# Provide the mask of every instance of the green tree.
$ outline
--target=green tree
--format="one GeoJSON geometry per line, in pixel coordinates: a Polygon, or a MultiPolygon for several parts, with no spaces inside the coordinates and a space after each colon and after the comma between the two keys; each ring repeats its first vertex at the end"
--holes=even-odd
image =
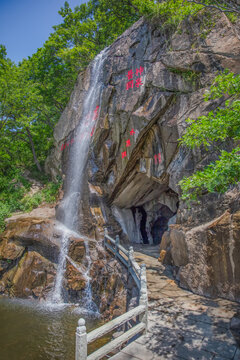
{"type": "Polygon", "coordinates": [[[207,116],[202,116],[197,119],[193,120],[188,119],[189,126],[181,140],[181,144],[193,148],[202,146],[208,151],[215,149],[220,152],[219,159],[215,162],[211,163],[201,171],[197,171],[190,177],[185,177],[179,182],[183,192],[182,198],[195,200],[205,192],[212,192],[216,191],[222,193],[226,191],[230,185],[234,185],[240,181],[240,148],[239,144],[240,136],[240,75],[225,71],[218,75],[211,86],[210,91],[206,93],[205,100],[216,99],[222,99],[224,95],[227,99],[223,106],[219,107],[214,111],[209,112],[207,116]],[[221,149],[221,144],[228,140],[233,143],[233,150],[228,152],[221,149]]]}
{"type": "Polygon", "coordinates": [[[63,23],[53,27],[55,31],[50,37],[48,41],[48,45],[53,44],[59,49],[57,55],[67,63],[71,65],[74,70],[78,72],[84,69],[95,56],[102,50],[109,45],[123,32],[137,20],[140,18],[140,14],[130,0],[91,0],[86,3],[79,6],[75,7],[74,12],[66,1],[59,13],[63,18],[63,23]]]}
{"type": "Polygon", "coordinates": [[[41,166],[38,160],[36,153],[33,137],[34,130],[38,115],[37,107],[42,98],[36,85],[33,81],[30,81],[26,75],[25,62],[21,66],[17,66],[6,59],[1,65],[0,88],[0,95],[1,101],[0,112],[2,121],[1,122],[1,135],[5,140],[4,144],[8,147],[4,149],[10,156],[13,160],[14,156],[11,150],[11,144],[18,144],[22,142],[27,143],[32,153],[34,161],[39,171],[41,171],[41,166]]]}
{"type": "Polygon", "coordinates": [[[204,6],[206,8],[213,9],[217,9],[225,13],[232,13],[240,14],[240,4],[236,2],[238,1],[232,0],[186,0],[190,3],[191,3],[204,6]]]}

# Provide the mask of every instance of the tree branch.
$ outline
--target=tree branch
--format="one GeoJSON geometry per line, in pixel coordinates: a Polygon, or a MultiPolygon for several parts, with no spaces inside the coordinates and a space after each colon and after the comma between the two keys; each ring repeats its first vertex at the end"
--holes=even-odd
{"type": "Polygon", "coordinates": [[[31,146],[34,159],[34,161],[40,173],[41,171],[42,173],[42,169],[36,155],[35,148],[32,137],[31,133],[28,127],[26,127],[27,135],[29,139],[29,141],[31,146]]]}
{"type": "Polygon", "coordinates": [[[139,9],[134,5],[133,5],[131,0],[128,0],[127,3],[130,7],[131,7],[138,13],[139,13],[139,9]]]}
{"type": "Polygon", "coordinates": [[[235,12],[239,14],[240,14],[240,10],[239,10],[236,8],[235,7],[231,8],[222,8],[219,4],[219,7],[214,5],[208,5],[203,2],[198,1],[194,0],[185,0],[190,3],[194,3],[200,5],[201,5],[207,8],[211,8],[216,9],[224,13],[231,12],[235,12]]]}

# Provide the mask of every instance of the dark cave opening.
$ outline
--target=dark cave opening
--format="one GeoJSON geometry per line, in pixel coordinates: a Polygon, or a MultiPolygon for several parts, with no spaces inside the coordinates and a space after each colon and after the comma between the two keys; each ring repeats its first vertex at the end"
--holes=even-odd
{"type": "Polygon", "coordinates": [[[149,244],[149,242],[147,233],[146,228],[147,214],[143,207],[141,206],[139,207],[138,208],[138,209],[142,216],[140,223],[140,229],[144,245],[145,244],[149,244]]]}
{"type": "MultiPolygon", "coordinates": [[[[179,204],[177,196],[174,197],[175,204],[170,202],[171,208],[166,205],[159,202],[154,204],[153,207],[143,204],[145,205],[134,206],[130,208],[133,216],[134,225],[133,226],[134,237],[131,242],[136,242],[141,243],[147,245],[158,245],[161,243],[163,235],[169,228],[169,224],[174,224],[176,221],[176,217],[173,217],[176,215],[178,206],[179,204]]],[[[169,193],[166,194],[169,195],[169,193]]]]}
{"type": "Polygon", "coordinates": [[[153,240],[153,244],[156,245],[160,244],[162,239],[163,234],[168,228],[168,224],[169,218],[168,218],[164,216],[160,216],[153,224],[151,229],[151,233],[153,240]]]}

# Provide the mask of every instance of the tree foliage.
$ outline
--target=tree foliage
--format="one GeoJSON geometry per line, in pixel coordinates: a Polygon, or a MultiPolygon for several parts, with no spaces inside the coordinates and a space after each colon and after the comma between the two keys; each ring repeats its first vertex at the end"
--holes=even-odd
{"type": "MultiPolygon", "coordinates": [[[[227,2],[232,4],[233,0],[203,0],[199,1],[183,0],[89,0],[88,2],[71,9],[66,1],[59,13],[62,17],[62,23],[53,27],[53,31],[42,47],[38,49],[36,53],[16,64],[8,58],[6,48],[0,44],[0,177],[3,184],[13,182],[27,169],[34,173],[37,169],[38,175],[43,173],[44,162],[53,144],[53,129],[68,101],[78,75],[100,51],[110,44],[123,32],[142,16],[152,19],[158,19],[159,23],[163,27],[175,28],[181,21],[192,16],[207,5],[220,7],[222,12],[227,2]]],[[[0,205],[0,217],[18,208],[15,200],[8,200],[11,196],[6,195],[0,205]]],[[[16,187],[10,187],[20,199],[27,190],[21,181],[19,180],[25,190],[20,190],[16,187]]],[[[229,103],[228,108],[233,119],[237,104],[229,103]]],[[[221,136],[230,131],[230,126],[218,132],[221,136]]],[[[224,117],[224,109],[221,115],[220,111],[218,117],[224,117]]],[[[202,128],[202,137],[207,129],[202,128]]],[[[0,189],[0,191],[7,194],[6,189],[0,189]]],[[[219,81],[222,87],[224,82],[219,81]]],[[[213,119],[216,114],[211,114],[213,119]]],[[[213,140],[209,137],[209,142],[213,140]]]]}
{"type": "Polygon", "coordinates": [[[217,9],[225,13],[233,13],[240,14],[240,3],[236,3],[238,2],[234,0],[186,0],[190,3],[201,5],[210,9],[217,9]]]}
{"type": "Polygon", "coordinates": [[[222,99],[226,98],[223,104],[214,111],[210,111],[207,116],[202,116],[194,120],[188,119],[189,126],[181,141],[182,144],[192,148],[203,146],[208,151],[219,150],[220,154],[219,159],[205,167],[202,171],[198,171],[191,176],[180,181],[180,185],[183,191],[182,199],[195,199],[206,191],[211,192],[224,192],[228,189],[230,185],[234,185],[240,181],[240,148],[239,144],[240,136],[240,75],[225,71],[216,77],[209,91],[205,95],[205,100],[222,99]],[[220,149],[219,147],[223,142],[229,140],[233,145],[233,150],[229,152],[220,149]]]}

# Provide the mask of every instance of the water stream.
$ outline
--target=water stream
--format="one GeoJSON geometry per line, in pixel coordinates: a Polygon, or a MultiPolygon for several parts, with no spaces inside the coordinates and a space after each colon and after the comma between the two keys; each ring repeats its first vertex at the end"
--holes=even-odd
{"type": "MultiPolygon", "coordinates": [[[[59,227],[61,234],[61,244],[54,289],[47,300],[41,302],[34,300],[5,299],[0,297],[0,359],[9,360],[51,360],[55,359],[64,360],[74,360],[74,346],[77,321],[83,314],[87,322],[88,331],[100,325],[97,315],[99,315],[97,307],[92,299],[92,294],[90,273],[91,267],[91,259],[88,239],[82,235],[79,227],[78,220],[81,215],[81,209],[82,187],[90,144],[100,111],[102,86],[101,77],[106,53],[106,49],[94,59],[91,70],[91,82],[84,101],[82,114],[79,120],[79,124],[75,132],[75,141],[70,148],[69,161],[67,173],[65,194],[60,206],[62,215],[59,227]],[[63,284],[67,260],[86,277],[86,286],[81,299],[78,300],[78,304],[65,303],[64,298],[63,284]],[[74,262],[68,255],[69,237],[83,238],[85,246],[85,262],[82,267],[74,262]]],[[[110,339],[106,338],[94,344],[94,348],[104,343],[110,339]]]]}
{"type": "MultiPolygon", "coordinates": [[[[63,200],[60,206],[62,211],[61,220],[64,226],[60,227],[61,232],[62,230],[61,246],[54,289],[48,300],[54,304],[60,304],[64,303],[62,288],[68,253],[69,238],[73,230],[74,232],[80,231],[77,236],[81,237],[81,229],[79,230],[78,220],[81,212],[80,206],[82,194],[82,187],[91,139],[99,116],[101,93],[103,87],[101,79],[103,70],[103,66],[107,51],[105,49],[96,57],[92,65],[90,85],[84,100],[82,114],[76,131],[74,144],[71,146],[67,174],[67,185],[63,200]]],[[[87,311],[97,313],[97,308],[92,299],[91,280],[89,274],[91,266],[91,261],[90,252],[87,239],[84,242],[85,246],[87,266],[85,277],[87,279],[83,302],[87,311]]]]}
{"type": "Polygon", "coordinates": [[[66,258],[68,251],[68,246],[69,232],[63,228],[62,232],[61,241],[61,245],[59,257],[59,261],[56,275],[54,291],[53,292],[50,296],[50,301],[53,303],[59,304],[63,303],[62,292],[62,286],[66,265],[66,258]]]}

